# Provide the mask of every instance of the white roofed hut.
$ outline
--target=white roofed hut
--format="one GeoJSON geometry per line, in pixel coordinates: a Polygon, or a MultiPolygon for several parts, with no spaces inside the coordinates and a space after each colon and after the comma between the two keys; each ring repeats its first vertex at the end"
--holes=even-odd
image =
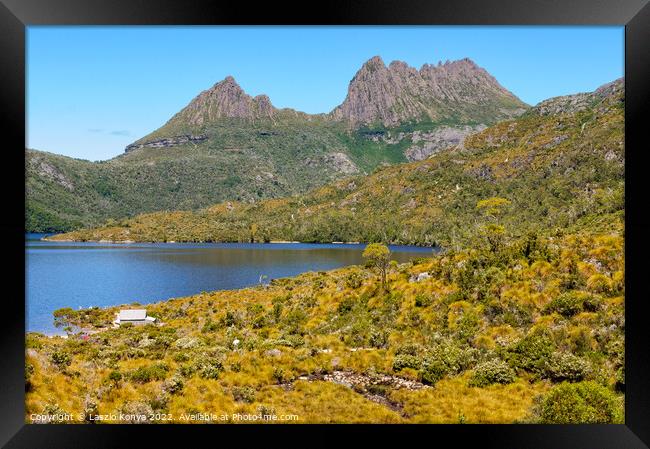
{"type": "Polygon", "coordinates": [[[116,319],[113,323],[116,328],[124,324],[130,323],[133,325],[137,325],[154,324],[156,319],[153,317],[147,316],[147,311],[144,309],[129,309],[125,310],[120,310],[116,315],[116,319]]]}

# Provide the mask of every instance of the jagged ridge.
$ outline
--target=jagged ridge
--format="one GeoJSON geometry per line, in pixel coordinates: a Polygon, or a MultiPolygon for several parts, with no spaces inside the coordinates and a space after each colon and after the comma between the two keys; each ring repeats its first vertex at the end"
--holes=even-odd
{"type": "Polygon", "coordinates": [[[375,56],[362,66],[350,83],[348,94],[343,103],[332,111],[331,116],[339,120],[346,120],[356,125],[380,123],[388,127],[412,120],[450,121],[486,123],[485,115],[491,115],[487,122],[519,115],[528,106],[499,84],[495,78],[468,58],[436,65],[425,64],[418,70],[401,61],[394,61],[387,67],[379,56],[375,56]]]}
{"type": "Polygon", "coordinates": [[[401,61],[393,61],[387,68],[379,55],[364,63],[350,83],[347,96],[343,103],[327,114],[308,114],[290,109],[276,109],[267,95],[249,96],[230,75],[201,93],[157,131],[136,141],[136,145],[166,138],[176,138],[199,130],[203,131],[212,124],[225,119],[236,119],[252,122],[300,121],[305,123],[326,121],[343,122],[349,129],[365,125],[381,124],[386,127],[394,127],[407,122],[428,122],[458,125],[488,125],[502,119],[514,117],[524,112],[528,106],[499,84],[495,78],[468,58],[436,65],[425,64],[418,70],[401,61]]]}

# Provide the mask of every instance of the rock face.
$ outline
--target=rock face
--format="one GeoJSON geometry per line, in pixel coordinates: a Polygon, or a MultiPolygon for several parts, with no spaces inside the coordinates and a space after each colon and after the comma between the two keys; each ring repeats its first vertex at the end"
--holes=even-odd
{"type": "Polygon", "coordinates": [[[125,150],[127,153],[131,151],[143,148],[164,148],[191,143],[200,143],[207,140],[207,136],[201,135],[196,136],[192,135],[185,135],[181,136],[177,136],[149,141],[141,144],[135,143],[127,146],[125,150]]]}
{"type": "Polygon", "coordinates": [[[347,155],[341,152],[326,154],[324,158],[325,163],[333,167],[336,171],[346,175],[357,173],[360,172],[358,168],[350,159],[347,155]]]}
{"type": "Polygon", "coordinates": [[[425,159],[438,152],[448,148],[457,146],[462,147],[465,139],[468,135],[487,129],[485,125],[478,125],[474,126],[452,127],[444,126],[429,132],[423,132],[415,131],[411,136],[412,145],[405,150],[405,155],[410,162],[425,159]]]}
{"type": "Polygon", "coordinates": [[[492,119],[513,117],[522,113],[527,106],[511,93],[504,88],[486,71],[467,58],[462,60],[435,65],[426,64],[418,70],[400,61],[393,61],[387,67],[379,56],[375,56],[362,66],[350,83],[347,96],[343,103],[331,112],[331,116],[338,120],[345,120],[355,125],[381,124],[387,127],[394,126],[407,121],[441,121],[450,120],[483,123],[485,115],[493,115],[492,119]]]}
{"type": "Polygon", "coordinates": [[[408,138],[411,142],[411,145],[403,151],[409,162],[425,159],[440,151],[450,148],[455,147],[463,148],[465,138],[470,135],[484,130],[487,126],[483,124],[476,125],[437,126],[428,131],[422,130],[408,131],[371,131],[363,134],[366,139],[375,142],[381,142],[392,145],[397,144],[408,138]]]}
{"type": "Polygon", "coordinates": [[[70,191],[74,191],[74,186],[70,180],[58,169],[54,165],[32,153],[25,159],[31,170],[33,170],[41,176],[52,180],[70,191]]]}
{"type": "Polygon", "coordinates": [[[260,95],[253,98],[244,92],[231,75],[217,83],[211,88],[202,92],[170,120],[170,124],[177,122],[198,126],[223,118],[240,118],[252,120],[266,118],[272,118],[276,111],[267,95],[260,95]]]}
{"type": "Polygon", "coordinates": [[[335,171],[341,174],[346,175],[354,174],[359,172],[359,169],[345,153],[339,152],[335,152],[333,153],[328,153],[315,158],[308,158],[304,160],[303,164],[308,167],[312,168],[316,168],[324,165],[331,168],[335,171]]]}

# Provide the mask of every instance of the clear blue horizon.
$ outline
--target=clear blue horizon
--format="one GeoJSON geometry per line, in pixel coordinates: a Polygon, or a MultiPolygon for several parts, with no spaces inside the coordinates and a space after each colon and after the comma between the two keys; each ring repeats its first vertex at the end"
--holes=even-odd
{"type": "Polygon", "coordinates": [[[468,57],[492,74],[503,86],[530,105],[551,97],[592,90],[624,75],[624,27],[512,27],[508,26],[326,27],[104,27],[54,27],[30,26],[27,30],[27,147],[83,159],[104,160],[122,154],[125,146],[160,127],[199,93],[231,74],[249,95],[267,94],[276,108],[288,107],[310,113],[328,112],[344,100],[350,80],[365,61],[378,54],[387,63],[399,59],[417,68],[425,64],[468,57]]]}

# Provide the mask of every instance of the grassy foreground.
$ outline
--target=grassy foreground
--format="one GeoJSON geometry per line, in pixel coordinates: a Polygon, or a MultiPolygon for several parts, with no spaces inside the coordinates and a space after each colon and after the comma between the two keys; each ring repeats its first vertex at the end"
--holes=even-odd
{"type": "MultiPolygon", "coordinates": [[[[624,273],[622,219],[613,216],[610,233],[559,233],[510,238],[493,225],[489,234],[477,239],[471,250],[458,251],[388,267],[386,289],[382,287],[379,273],[371,267],[355,266],[272,281],[269,285],[233,291],[219,291],[147,305],[147,311],[161,322],[160,326],[110,328],[117,308],[56,311],[57,324],[88,330],[88,338],[72,332],[68,338],[27,334],[26,377],[26,422],[32,422],[36,413],[79,422],[129,422],[140,416],[141,422],[204,422],[207,413],[213,422],[247,422],[251,421],[315,423],[416,423],[623,422],[624,361],[624,273]]],[[[503,201],[493,200],[482,206],[497,208],[503,201]]]]}

